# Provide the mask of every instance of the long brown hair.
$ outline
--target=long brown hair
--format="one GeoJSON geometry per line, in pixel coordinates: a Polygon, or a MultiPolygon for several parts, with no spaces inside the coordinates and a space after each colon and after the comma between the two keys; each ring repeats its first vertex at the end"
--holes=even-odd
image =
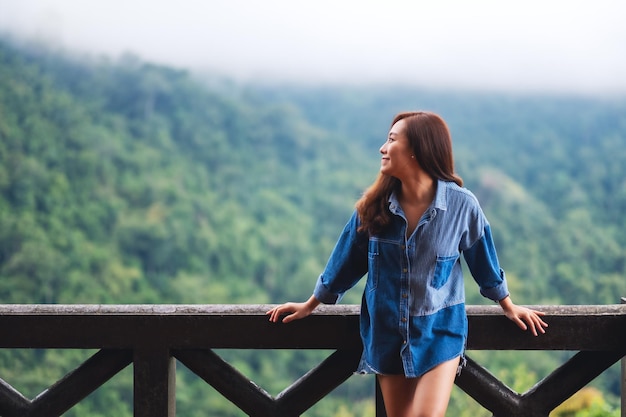
{"type": "MultiPolygon", "coordinates": [[[[419,112],[403,112],[396,115],[392,121],[391,126],[400,120],[405,120],[405,133],[412,151],[421,168],[434,179],[454,182],[462,187],[463,181],[454,171],[454,164],[450,132],[444,120],[436,114],[429,112],[419,112]]],[[[391,221],[391,214],[388,208],[388,200],[392,192],[399,190],[401,183],[399,179],[380,172],[376,180],[356,203],[356,208],[361,221],[360,231],[368,231],[371,235],[379,232],[391,221]]]]}

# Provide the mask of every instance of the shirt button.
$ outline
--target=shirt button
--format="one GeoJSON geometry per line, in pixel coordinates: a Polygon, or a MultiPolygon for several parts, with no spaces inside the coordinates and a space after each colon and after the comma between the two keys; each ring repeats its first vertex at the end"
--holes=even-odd
{"type": "Polygon", "coordinates": [[[403,272],[406,273],[407,272],[407,268],[403,268],[403,272]]]}
{"type": "Polygon", "coordinates": [[[407,343],[405,339],[403,342],[403,344],[406,344],[407,343]]]}
{"type": "Polygon", "coordinates": [[[403,317],[402,320],[403,323],[406,323],[407,322],[407,318],[403,317]]]}
{"type": "Polygon", "coordinates": [[[409,296],[405,293],[403,293],[402,296],[402,298],[406,298],[409,296]]]}

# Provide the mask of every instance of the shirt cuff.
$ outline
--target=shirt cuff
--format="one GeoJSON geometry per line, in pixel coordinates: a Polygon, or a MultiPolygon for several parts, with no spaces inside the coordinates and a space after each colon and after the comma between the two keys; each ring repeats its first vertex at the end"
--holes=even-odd
{"type": "Polygon", "coordinates": [[[313,294],[317,300],[324,304],[335,304],[339,302],[344,294],[337,294],[332,292],[326,287],[322,281],[322,275],[320,275],[317,280],[313,294]]]}
{"type": "Polygon", "coordinates": [[[507,284],[504,273],[504,271],[500,270],[500,274],[502,278],[502,282],[495,287],[487,288],[481,288],[480,291],[483,296],[497,302],[505,298],[509,295],[507,284]]]}

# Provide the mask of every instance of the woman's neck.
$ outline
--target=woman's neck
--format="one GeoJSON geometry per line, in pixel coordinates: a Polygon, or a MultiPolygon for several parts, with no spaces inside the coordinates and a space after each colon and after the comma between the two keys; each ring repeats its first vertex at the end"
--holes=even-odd
{"type": "Polygon", "coordinates": [[[432,178],[428,176],[422,176],[422,177],[407,181],[403,181],[401,185],[400,196],[401,201],[405,204],[412,205],[420,205],[429,204],[433,201],[438,183],[432,178]]]}

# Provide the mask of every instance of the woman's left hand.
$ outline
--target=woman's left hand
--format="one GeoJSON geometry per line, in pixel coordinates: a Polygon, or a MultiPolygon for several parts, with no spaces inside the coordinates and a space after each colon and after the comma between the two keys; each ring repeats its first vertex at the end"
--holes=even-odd
{"type": "Polygon", "coordinates": [[[533,335],[536,336],[540,333],[543,334],[548,326],[548,324],[540,317],[546,314],[543,312],[534,310],[521,306],[515,305],[511,300],[509,296],[508,296],[499,302],[504,312],[505,316],[518,325],[523,330],[530,329],[533,335]]]}

